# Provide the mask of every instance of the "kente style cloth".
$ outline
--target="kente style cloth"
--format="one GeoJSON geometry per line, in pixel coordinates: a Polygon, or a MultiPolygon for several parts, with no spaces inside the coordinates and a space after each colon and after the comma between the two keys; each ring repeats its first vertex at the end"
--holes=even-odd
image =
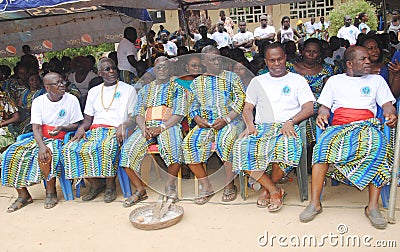
{"type": "Polygon", "coordinates": [[[119,81],[118,84],[110,86],[99,85],[89,90],[84,114],[93,116],[93,122],[90,130],[86,132],[86,136],[87,140],[81,139],[77,141],[67,143],[62,150],[65,170],[65,175],[67,179],[76,179],[96,177],[115,177],[120,153],[119,146],[116,136],[116,128],[126,120],[127,120],[135,105],[137,100],[137,95],[134,87],[123,82],[119,81]]]}
{"type": "Polygon", "coordinates": [[[388,141],[381,130],[380,122],[376,119],[371,119],[364,121],[341,125],[327,127],[321,135],[314,148],[312,164],[323,163],[333,164],[335,170],[328,172],[327,176],[346,184],[353,185],[362,191],[370,183],[374,184],[376,187],[380,187],[388,182],[391,178],[391,174],[390,170],[392,166],[393,154],[393,149],[389,147],[388,141]]]}
{"type": "MultiPolygon", "coordinates": [[[[361,190],[371,183],[378,187],[383,185],[390,180],[390,168],[393,161],[393,149],[389,147],[388,141],[381,130],[381,126],[379,122],[376,118],[346,124],[328,127],[321,135],[314,148],[313,157],[313,164],[320,163],[325,163],[332,164],[337,169],[327,174],[344,183],[354,185],[361,190]]],[[[383,78],[378,75],[368,75],[360,77],[352,77],[345,74],[339,74],[331,77],[327,82],[318,100],[321,105],[331,109],[335,116],[337,110],[342,108],[351,109],[369,109],[375,118],[377,111],[377,105],[381,106],[389,102],[394,103],[395,100],[388,86],[383,78]]]]}
{"type": "MultiPolygon", "coordinates": [[[[322,70],[318,73],[314,75],[302,75],[307,81],[315,98],[318,99],[321,93],[324,86],[324,80],[332,76],[340,73],[340,69],[336,66],[328,65],[330,64],[322,63],[322,70]]],[[[319,106],[317,103],[314,103],[314,115],[308,119],[306,123],[307,141],[308,146],[316,141],[316,119],[319,106]]],[[[293,63],[286,63],[286,67],[289,72],[300,74],[296,70],[293,63]]]]}
{"type": "Polygon", "coordinates": [[[119,73],[119,80],[125,82],[123,83],[134,84],[136,81],[135,76],[136,78],[135,74],[129,71],[125,70],[120,70],[119,73]]]}
{"type": "Polygon", "coordinates": [[[40,183],[44,178],[48,181],[53,178],[59,176],[62,169],[62,156],[61,151],[65,134],[62,130],[58,135],[53,137],[48,134],[48,132],[54,130],[55,126],[50,125],[55,125],[66,126],[70,124],[75,123],[83,119],[80,109],[79,102],[75,96],[65,93],[60,101],[55,102],[51,102],[46,95],[40,96],[33,101],[32,106],[32,112],[31,123],[42,125],[43,142],[52,151],[52,161],[49,176],[45,178],[39,166],[38,159],[39,146],[33,136],[27,138],[13,144],[1,155],[1,177],[2,185],[18,188],[26,187],[35,184],[40,183]]]}
{"type": "MultiPolygon", "coordinates": [[[[239,78],[235,73],[227,71],[222,71],[219,75],[215,76],[207,75],[202,75],[194,79],[191,86],[193,101],[189,115],[193,120],[196,115],[206,120],[212,125],[216,119],[225,117],[232,109],[239,114],[239,118],[244,106],[245,95],[243,85],[239,78]]],[[[232,151],[233,145],[238,133],[236,123],[232,122],[219,130],[215,130],[211,128],[200,128],[197,126],[191,130],[185,138],[183,144],[183,150],[185,163],[191,164],[205,162],[209,157],[211,153],[212,142],[216,142],[216,152],[222,161],[231,161],[232,151]]]]}
{"type": "MultiPolygon", "coordinates": [[[[175,81],[159,84],[154,81],[144,87],[139,92],[138,101],[132,114],[132,120],[138,116],[143,116],[146,120],[146,127],[156,127],[165,122],[173,115],[185,116],[187,113],[187,101],[186,92],[182,86],[178,85],[175,81]]],[[[120,167],[128,167],[140,173],[140,165],[146,153],[147,147],[152,144],[158,143],[158,149],[162,158],[168,166],[175,163],[182,163],[182,134],[179,122],[177,124],[165,130],[159,135],[148,140],[144,138],[141,129],[137,128],[133,134],[129,137],[122,147],[120,163],[120,167]]]]}
{"type": "Polygon", "coordinates": [[[293,126],[298,137],[287,137],[280,133],[283,123],[256,124],[257,135],[252,135],[237,140],[233,148],[233,168],[234,172],[245,171],[266,171],[269,175],[272,170],[272,163],[277,163],[283,172],[287,174],[299,164],[302,151],[302,141],[300,135],[300,129],[298,125],[293,126]]]}
{"type": "Polygon", "coordinates": [[[30,186],[39,183],[44,179],[48,181],[55,177],[59,177],[61,173],[62,160],[61,155],[61,151],[63,144],[63,140],[58,139],[44,138],[43,140],[46,146],[48,146],[52,151],[52,162],[49,175],[46,179],[39,166],[38,157],[39,148],[36,141],[33,136],[13,144],[1,155],[1,177],[2,185],[17,188],[21,188],[30,186]]]}
{"type": "Polygon", "coordinates": [[[62,151],[64,159],[65,175],[67,179],[101,177],[115,177],[118,163],[119,148],[119,144],[116,137],[116,128],[111,126],[107,127],[104,125],[98,125],[101,127],[95,127],[85,133],[87,140],[82,139],[73,142],[71,141],[66,144],[62,151]]]}
{"type": "MultiPolygon", "coordinates": [[[[7,120],[11,118],[14,113],[18,111],[17,107],[11,98],[4,92],[0,92],[0,122],[6,121],[7,120]]],[[[12,133],[14,132],[10,131],[8,126],[5,126],[0,128],[0,150],[3,149],[8,146],[15,142],[15,137],[12,133]]]]}

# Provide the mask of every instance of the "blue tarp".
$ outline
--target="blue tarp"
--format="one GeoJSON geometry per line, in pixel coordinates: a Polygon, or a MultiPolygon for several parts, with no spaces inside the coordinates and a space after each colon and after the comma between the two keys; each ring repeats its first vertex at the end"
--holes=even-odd
{"type": "Polygon", "coordinates": [[[61,4],[78,2],[81,0],[40,0],[42,1],[34,0],[4,0],[0,1],[0,11],[15,11],[33,8],[42,7],[46,7],[55,6],[61,4]]]}

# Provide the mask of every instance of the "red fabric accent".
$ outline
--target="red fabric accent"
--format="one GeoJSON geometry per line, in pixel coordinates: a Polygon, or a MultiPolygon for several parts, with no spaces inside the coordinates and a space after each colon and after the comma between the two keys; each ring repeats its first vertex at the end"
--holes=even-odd
{"type": "Polygon", "coordinates": [[[116,128],[113,126],[102,124],[93,124],[90,126],[90,130],[101,127],[104,128],[116,128]]]}
{"type": "Polygon", "coordinates": [[[184,118],[182,122],[181,121],[182,128],[184,132],[189,132],[190,130],[187,118],[184,118]]]}
{"type": "Polygon", "coordinates": [[[366,109],[361,109],[343,108],[339,108],[335,110],[332,122],[331,124],[334,125],[339,125],[348,124],[357,121],[363,121],[372,118],[374,118],[374,115],[370,110],[366,109]]]}
{"type": "Polygon", "coordinates": [[[63,140],[66,134],[66,132],[62,131],[60,131],[58,135],[54,136],[49,135],[49,131],[53,131],[56,127],[55,126],[51,126],[43,124],[42,127],[42,133],[43,137],[54,139],[58,139],[63,140]]]}

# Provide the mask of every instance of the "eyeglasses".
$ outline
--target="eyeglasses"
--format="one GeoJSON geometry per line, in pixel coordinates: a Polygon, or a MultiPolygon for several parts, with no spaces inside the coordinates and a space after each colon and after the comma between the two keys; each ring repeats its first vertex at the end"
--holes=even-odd
{"type": "Polygon", "coordinates": [[[154,67],[159,70],[165,69],[168,69],[169,68],[168,65],[165,65],[161,64],[154,67]]]}
{"type": "Polygon", "coordinates": [[[113,67],[107,67],[101,71],[109,72],[111,69],[115,71],[117,70],[117,67],[115,66],[111,66],[113,67]]]}
{"type": "Polygon", "coordinates": [[[66,82],[67,81],[61,80],[55,83],[49,83],[44,85],[49,85],[50,86],[54,85],[58,87],[62,86],[63,84],[64,86],[68,83],[66,82]]]}
{"type": "Polygon", "coordinates": [[[260,21],[267,21],[267,19],[260,19],[260,21]]]}
{"type": "Polygon", "coordinates": [[[195,68],[199,68],[203,66],[200,64],[189,64],[190,67],[195,68]]]}

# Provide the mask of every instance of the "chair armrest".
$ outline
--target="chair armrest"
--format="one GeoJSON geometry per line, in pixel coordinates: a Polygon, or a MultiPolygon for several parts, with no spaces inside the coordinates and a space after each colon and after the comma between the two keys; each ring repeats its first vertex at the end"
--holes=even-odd
{"type": "Polygon", "coordinates": [[[16,140],[17,142],[23,140],[32,136],[33,136],[33,132],[29,132],[18,136],[16,140]]]}

